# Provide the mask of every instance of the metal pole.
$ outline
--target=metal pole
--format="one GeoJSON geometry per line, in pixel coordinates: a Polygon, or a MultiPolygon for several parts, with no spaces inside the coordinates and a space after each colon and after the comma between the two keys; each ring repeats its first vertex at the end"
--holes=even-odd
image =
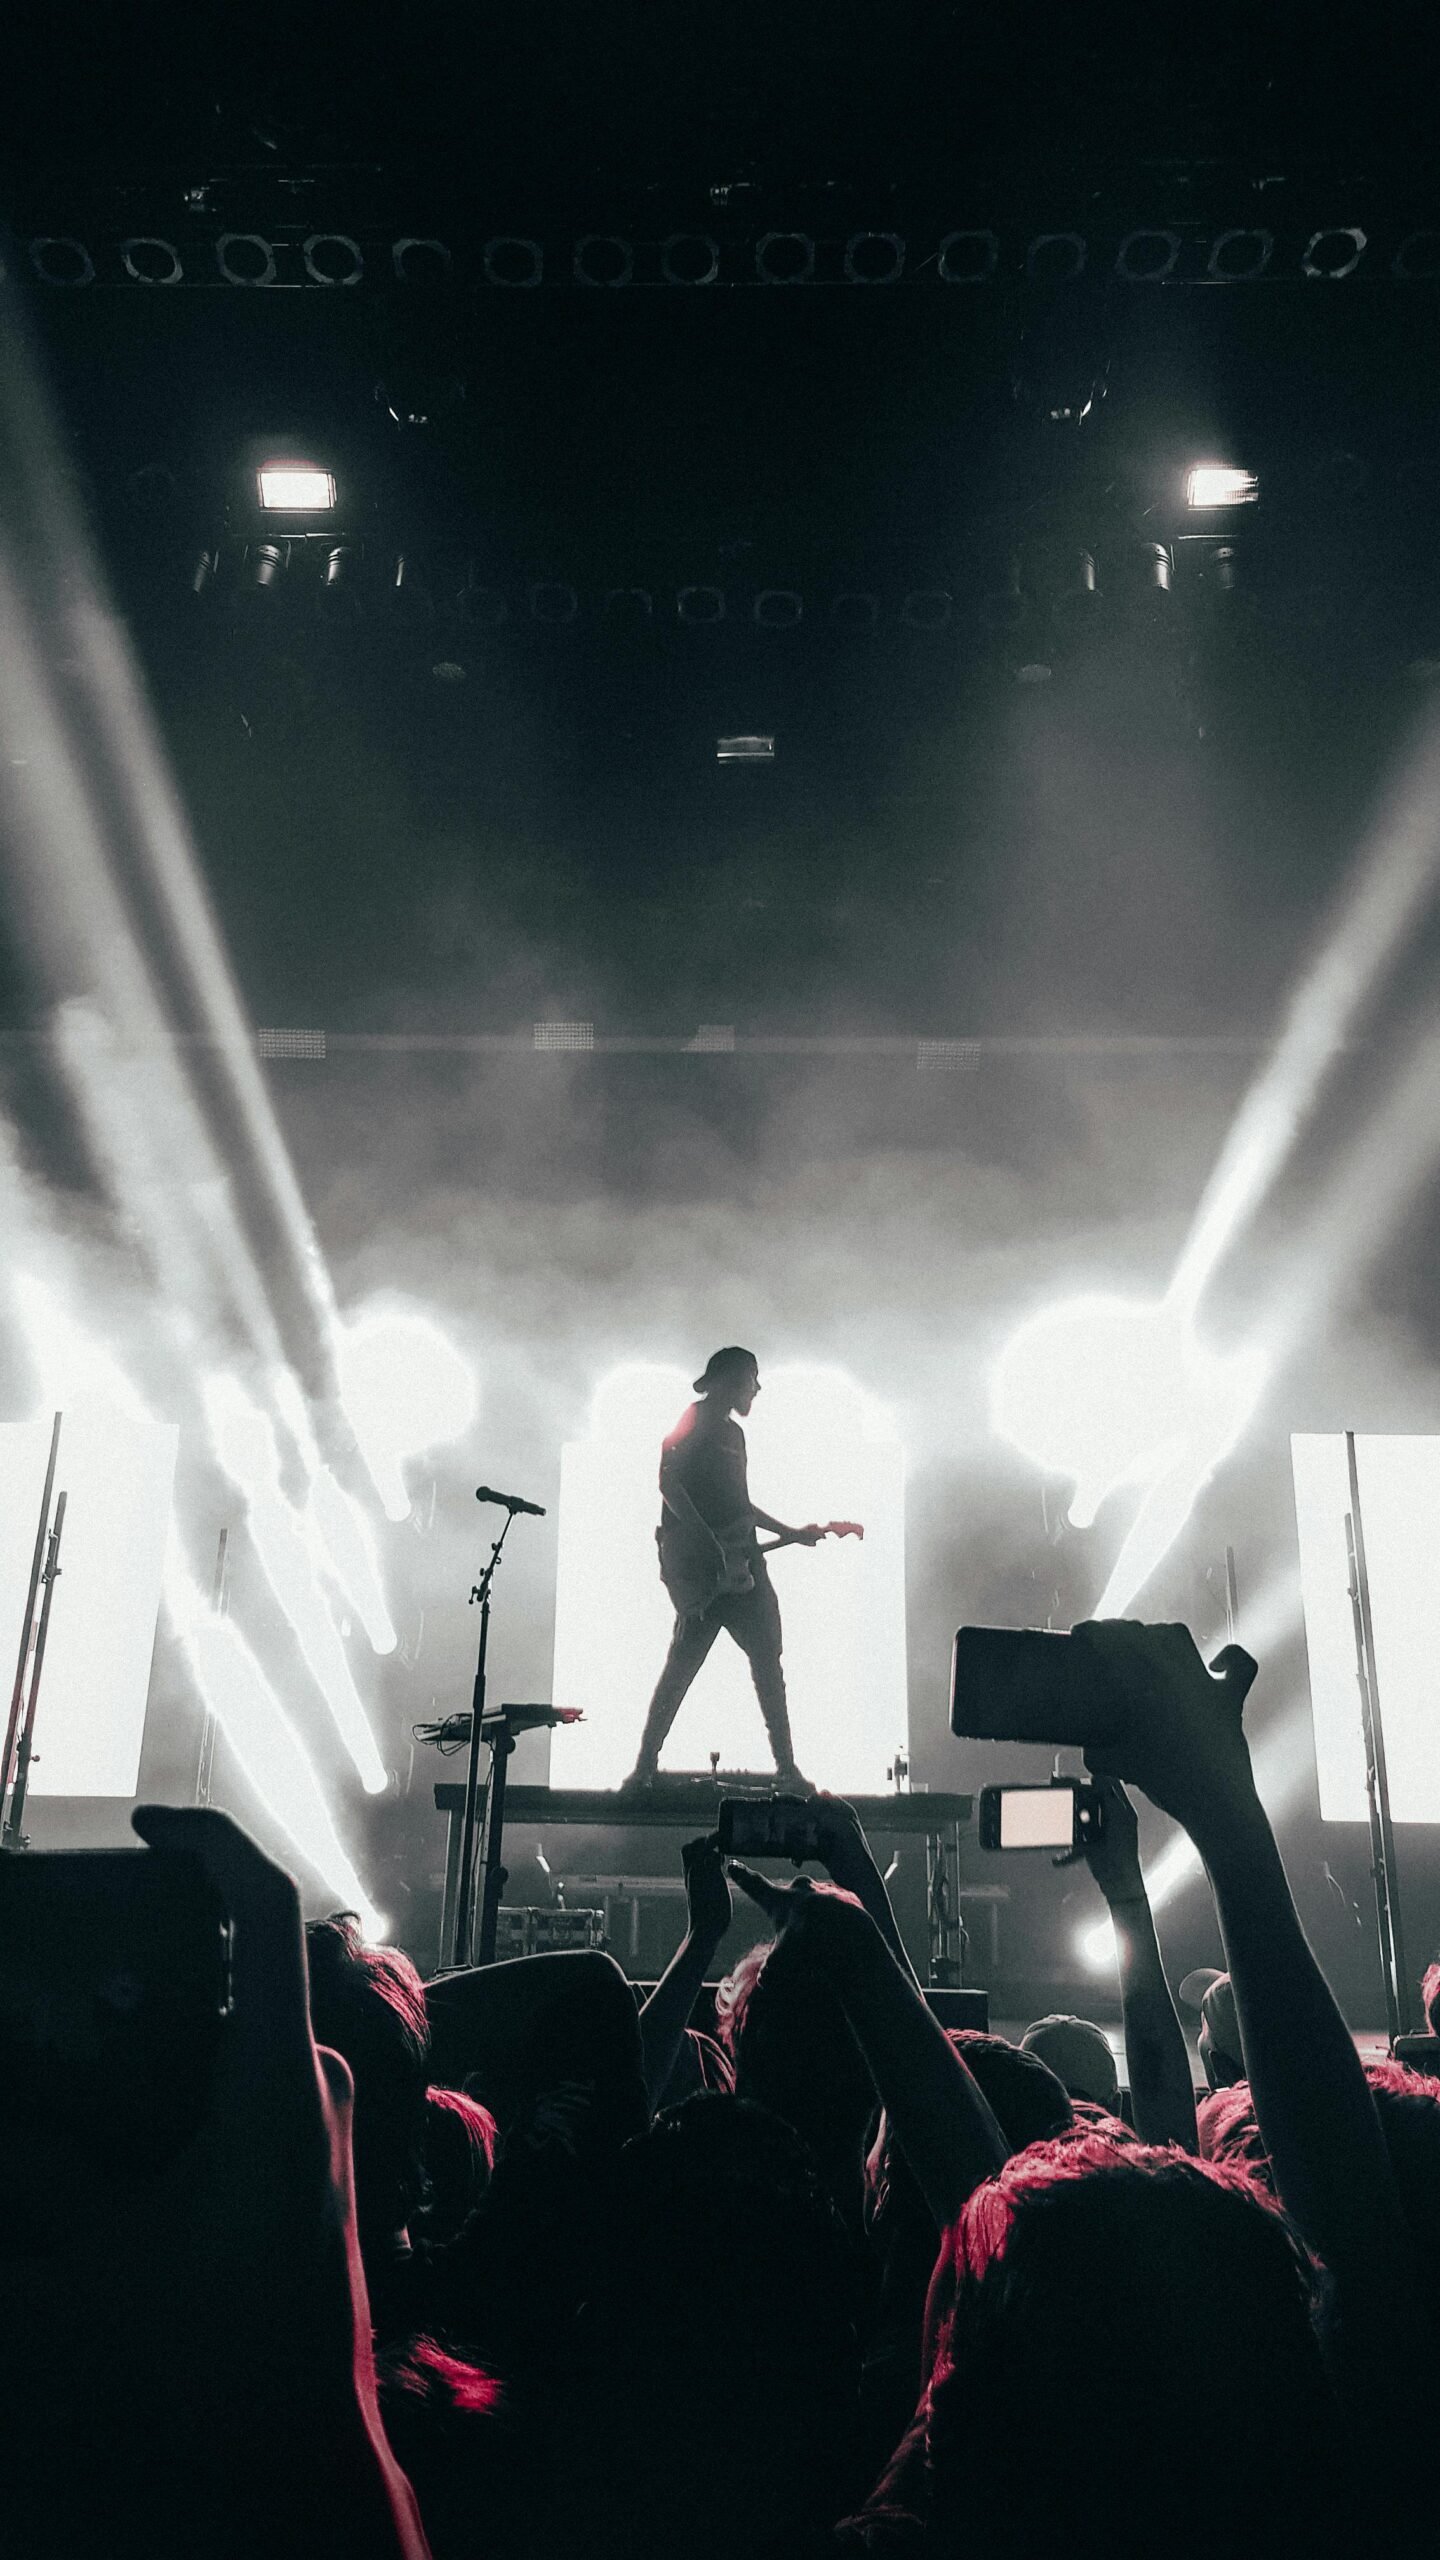
{"type": "Polygon", "coordinates": [[[48,1530],[62,1419],[59,1412],[54,1415],[47,1468],[30,1573],[17,1663],[7,1723],[3,1758],[0,1762],[0,1812],[9,1786],[24,1699],[26,1677],[35,1633],[35,1608],[48,1530]]]}
{"type": "Polygon", "coordinates": [[[0,1849],[21,1851],[29,1844],[22,1828],[30,1765],[33,1757],[33,1736],[55,1587],[61,1571],[58,1560],[68,1496],[62,1490],[57,1499],[53,1525],[49,1532],[48,1552],[43,1572],[44,1594],[35,1645],[28,1696],[16,1751],[16,1771],[7,1822],[0,1837],[0,1849]]]}
{"type": "Polygon", "coordinates": [[[481,1841],[479,1891],[479,1922],[475,1945],[475,1962],[483,1967],[496,1961],[499,1912],[508,1875],[502,1859],[508,1763],[515,1746],[513,1737],[503,1723],[491,1745],[491,1764],[481,1841]]]}
{"type": "Polygon", "coordinates": [[[1237,1625],[1239,1614],[1239,1600],[1235,1553],[1233,1546],[1227,1544],[1225,1550],[1227,1642],[1234,1643],[1237,1639],[1237,1625]]]}
{"type": "Polygon", "coordinates": [[[475,1850],[482,1721],[485,1698],[490,1614],[490,1595],[488,1585],[483,1591],[476,1674],[474,1682],[459,1869],[454,1950],[451,1962],[458,1967],[470,1963],[475,1893],[475,1850]]]}
{"type": "Polygon", "coordinates": [[[1351,1509],[1346,1518],[1346,1536],[1366,1772],[1366,1786],[1379,1947],[1390,2041],[1405,2031],[1409,2012],[1409,1983],[1399,1905],[1398,1882],[1380,1703],[1375,1673],[1374,1635],[1360,1498],[1355,1433],[1345,1433],[1351,1509]]]}
{"type": "MultiPolygon", "coordinates": [[[[194,1802],[197,1807],[208,1807],[212,1800],[213,1764],[218,1720],[208,1703],[204,1713],[195,1788],[194,1802]]],[[[217,1618],[226,1616],[228,1564],[228,1524],[220,1529],[212,1588],[212,1609],[217,1618]]]]}

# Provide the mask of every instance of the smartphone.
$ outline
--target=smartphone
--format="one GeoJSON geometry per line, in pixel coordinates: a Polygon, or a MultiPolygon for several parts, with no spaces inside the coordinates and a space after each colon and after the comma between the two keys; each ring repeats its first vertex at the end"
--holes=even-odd
{"type": "Polygon", "coordinates": [[[229,1918],[198,1861],[185,1852],[140,1848],[96,1851],[0,1853],[0,2127],[63,2135],[73,2144],[91,2128],[109,2157],[137,2169],[158,2168],[198,2132],[207,2111],[211,2078],[231,2009],[229,1918]]]}
{"type": "Polygon", "coordinates": [[[965,1626],[958,1629],[953,1647],[950,1713],[951,1732],[960,1737],[1080,1747],[1113,1742],[1121,1731],[1122,1709],[1106,1690],[1093,1657],[1067,1635],[1041,1631],[965,1626]]]}
{"type": "Polygon", "coordinates": [[[980,1844],[983,1850],[1046,1850],[1057,1853],[1086,1847],[1103,1836],[1104,1804],[1097,1789],[1078,1780],[1068,1779],[1043,1784],[987,1785],[980,1790],[978,1822],[980,1844]]]}
{"type": "Polygon", "coordinates": [[[804,1798],[774,1797],[729,1797],[720,1802],[717,1825],[719,1845],[722,1855],[787,1857],[796,1864],[819,1855],[818,1818],[812,1803],[804,1798]]]}

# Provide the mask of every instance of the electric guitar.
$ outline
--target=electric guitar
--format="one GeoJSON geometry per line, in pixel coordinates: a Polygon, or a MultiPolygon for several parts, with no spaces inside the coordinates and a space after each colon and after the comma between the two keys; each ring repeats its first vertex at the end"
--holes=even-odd
{"type": "MultiPolygon", "coordinates": [[[[679,1617],[699,1616],[719,1598],[741,1595],[755,1589],[750,1563],[754,1523],[748,1514],[713,1532],[719,1547],[683,1522],[662,1526],[656,1533],[662,1580],[679,1617]]],[[[832,1521],[804,1530],[792,1530],[758,1542],[761,1554],[798,1543],[812,1544],[825,1537],[864,1537],[863,1525],[855,1521],[832,1521]]]]}

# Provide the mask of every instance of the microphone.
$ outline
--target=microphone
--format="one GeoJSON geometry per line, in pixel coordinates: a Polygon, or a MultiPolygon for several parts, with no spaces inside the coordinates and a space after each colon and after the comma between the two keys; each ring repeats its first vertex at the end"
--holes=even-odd
{"type": "Polygon", "coordinates": [[[506,1508],[512,1515],[519,1514],[541,1517],[546,1516],[545,1508],[530,1501],[482,1485],[476,1488],[476,1501],[506,1508]]]}

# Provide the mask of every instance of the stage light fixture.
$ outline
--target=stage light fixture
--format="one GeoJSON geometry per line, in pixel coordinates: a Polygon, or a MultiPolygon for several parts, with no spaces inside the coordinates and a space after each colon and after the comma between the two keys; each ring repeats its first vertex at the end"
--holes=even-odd
{"type": "Polygon", "coordinates": [[[257,590],[268,590],[277,585],[289,563],[286,545],[276,542],[263,542],[253,547],[248,556],[249,583],[257,590]]]}
{"type": "Polygon", "coordinates": [[[1239,468],[1220,464],[1195,465],[1187,474],[1185,494],[1187,506],[1193,510],[1223,509],[1258,501],[1260,492],[1258,476],[1239,468]]]}
{"type": "Polygon", "coordinates": [[[300,462],[273,462],[259,466],[257,481],[260,507],[267,513],[315,513],[333,510],[337,501],[336,483],[332,474],[314,465],[300,462]]]}

